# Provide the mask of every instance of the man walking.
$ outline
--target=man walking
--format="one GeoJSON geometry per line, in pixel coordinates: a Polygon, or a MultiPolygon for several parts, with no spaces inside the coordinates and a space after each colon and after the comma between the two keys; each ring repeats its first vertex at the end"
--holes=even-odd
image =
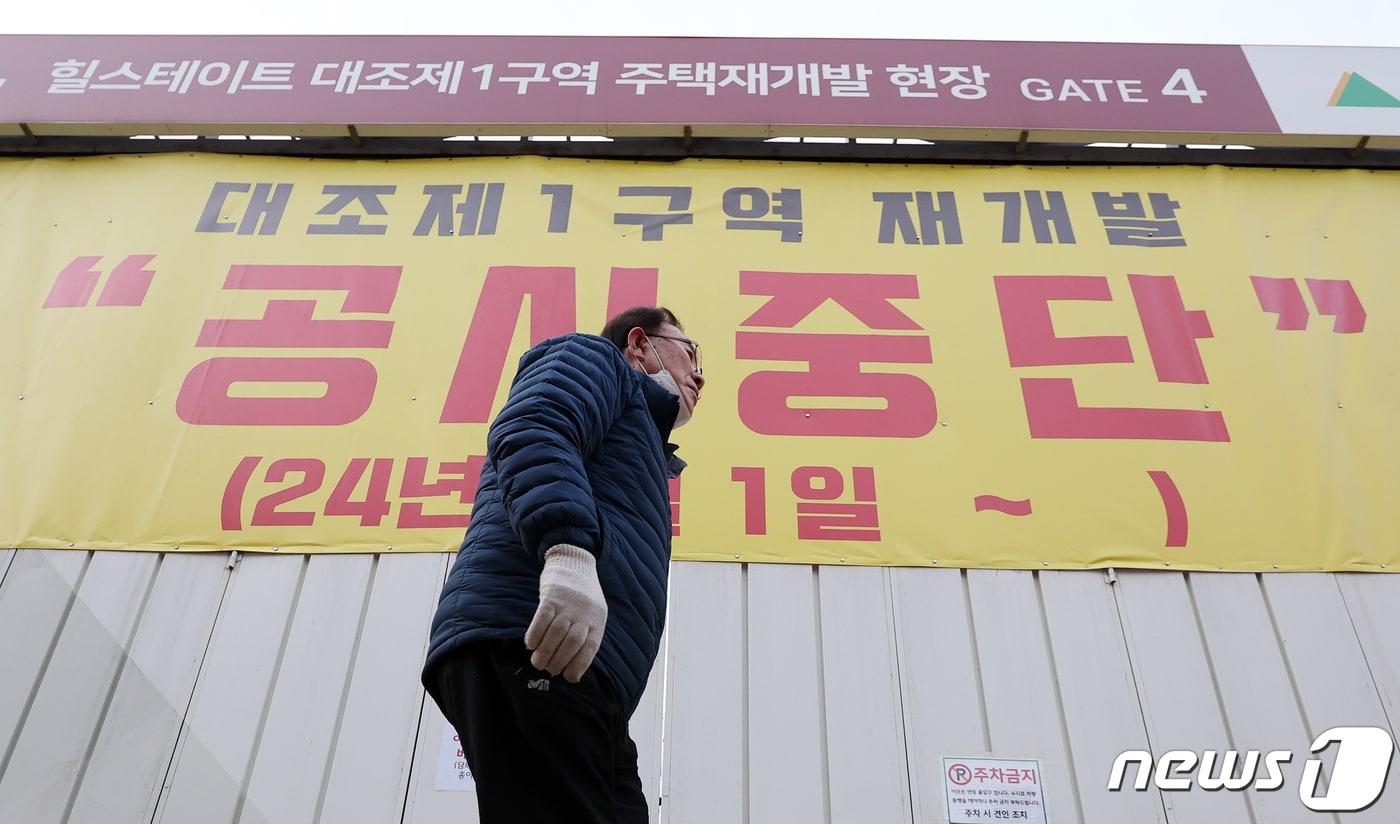
{"type": "Polygon", "coordinates": [[[649,804],[638,777],[637,751],[627,729],[656,657],[664,622],[672,529],[667,481],[684,467],[668,440],[671,430],[689,421],[704,385],[698,345],[686,336],[674,314],[662,307],[635,307],[610,320],[600,335],[571,334],[544,341],[523,355],[505,406],[492,423],[471,522],[435,613],[422,682],[457,731],[476,784],[481,824],[646,824],[649,804]]]}

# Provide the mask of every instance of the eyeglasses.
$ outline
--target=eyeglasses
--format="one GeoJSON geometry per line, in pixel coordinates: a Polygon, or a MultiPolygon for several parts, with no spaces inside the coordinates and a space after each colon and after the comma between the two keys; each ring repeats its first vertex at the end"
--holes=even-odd
{"type": "Polygon", "coordinates": [[[688,345],[687,354],[691,361],[697,374],[703,375],[703,369],[701,365],[701,356],[699,343],[688,338],[657,334],[649,334],[648,337],[657,338],[663,338],[683,343],[688,345]]]}

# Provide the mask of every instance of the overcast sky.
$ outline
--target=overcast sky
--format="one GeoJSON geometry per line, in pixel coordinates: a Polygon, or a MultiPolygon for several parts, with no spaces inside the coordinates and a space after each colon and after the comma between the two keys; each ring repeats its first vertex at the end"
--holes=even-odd
{"type": "Polygon", "coordinates": [[[510,2],[487,0],[237,0],[228,3],[191,0],[67,0],[63,2],[9,0],[0,14],[0,33],[363,34],[493,34],[843,37],[1333,45],[1400,47],[1400,0],[1145,0],[1021,0],[942,2],[927,0],[760,2],[753,0],[529,0],[510,2]]]}

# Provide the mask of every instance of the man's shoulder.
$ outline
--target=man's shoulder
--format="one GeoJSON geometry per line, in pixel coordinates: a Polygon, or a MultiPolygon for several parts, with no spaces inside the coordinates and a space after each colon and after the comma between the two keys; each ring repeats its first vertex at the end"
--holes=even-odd
{"type": "Polygon", "coordinates": [[[560,347],[577,346],[592,350],[603,351],[611,350],[621,354],[621,350],[610,340],[598,335],[580,332],[573,332],[552,337],[544,340],[534,346],[531,350],[545,350],[560,347]]]}
{"type": "Polygon", "coordinates": [[[529,349],[520,359],[519,366],[521,370],[552,360],[582,362],[586,365],[601,372],[609,372],[622,375],[630,370],[621,350],[609,339],[588,333],[569,333],[544,340],[529,349]]]}

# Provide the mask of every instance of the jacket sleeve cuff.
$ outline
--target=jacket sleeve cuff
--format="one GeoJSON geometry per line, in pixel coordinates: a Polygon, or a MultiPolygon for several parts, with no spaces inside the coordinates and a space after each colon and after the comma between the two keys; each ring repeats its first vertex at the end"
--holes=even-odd
{"type": "Polygon", "coordinates": [[[560,545],[568,545],[588,552],[600,561],[602,557],[601,549],[595,537],[586,530],[575,527],[562,527],[548,531],[541,536],[536,549],[538,557],[543,561],[546,554],[551,548],[560,545]]]}
{"type": "Polygon", "coordinates": [[[557,544],[545,552],[545,566],[562,568],[580,574],[596,574],[596,559],[594,555],[585,549],[569,544],[557,544]]]}

